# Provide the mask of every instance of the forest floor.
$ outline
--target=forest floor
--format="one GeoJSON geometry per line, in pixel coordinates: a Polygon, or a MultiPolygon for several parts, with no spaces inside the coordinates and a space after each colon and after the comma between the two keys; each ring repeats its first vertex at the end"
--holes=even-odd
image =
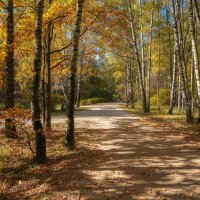
{"type": "Polygon", "coordinates": [[[48,163],[42,166],[36,166],[31,164],[30,155],[26,149],[22,146],[22,142],[18,140],[14,142],[4,138],[3,134],[0,135],[0,160],[5,162],[0,162],[0,199],[4,200],[8,199],[12,200],[23,199],[55,200],[59,199],[68,200],[154,200],[200,200],[200,140],[199,136],[192,135],[161,122],[152,121],[142,117],[127,112],[122,109],[116,104],[101,104],[90,106],[90,109],[77,112],[76,119],[76,131],[77,147],[76,151],[68,153],[63,144],[64,138],[65,116],[54,116],[53,121],[53,130],[47,134],[47,149],[49,158],[48,163]]]}

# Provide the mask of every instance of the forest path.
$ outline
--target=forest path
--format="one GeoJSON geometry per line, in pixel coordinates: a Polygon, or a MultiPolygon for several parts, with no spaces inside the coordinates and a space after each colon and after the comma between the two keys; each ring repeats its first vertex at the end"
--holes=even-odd
{"type": "Polygon", "coordinates": [[[81,199],[85,199],[104,200],[108,199],[113,200],[117,199],[130,200],[137,200],[141,199],[146,200],[165,200],[175,200],[192,199],[196,200],[200,199],[200,155],[199,150],[192,141],[186,141],[183,134],[179,134],[175,131],[159,127],[159,124],[146,121],[139,117],[133,115],[124,111],[116,104],[101,104],[90,106],[91,110],[80,111],[76,116],[77,130],[86,133],[86,140],[93,141],[95,145],[96,150],[103,152],[102,161],[94,167],[96,161],[94,157],[93,163],[86,162],[86,166],[82,171],[83,177],[78,179],[85,186],[78,191],[81,199]]]}

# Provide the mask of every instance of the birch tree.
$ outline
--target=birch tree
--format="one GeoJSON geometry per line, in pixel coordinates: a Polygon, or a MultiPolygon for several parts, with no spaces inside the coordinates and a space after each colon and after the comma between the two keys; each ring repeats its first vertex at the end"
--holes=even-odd
{"type": "Polygon", "coordinates": [[[73,36],[73,53],[71,61],[69,79],[69,83],[67,107],[67,117],[66,136],[66,144],[69,150],[73,150],[75,147],[74,128],[74,122],[75,94],[76,75],[77,71],[77,67],[78,53],[79,47],[80,31],[81,27],[82,17],[83,8],[84,0],[77,0],[77,4],[76,19],[74,31],[73,36]]]}
{"type": "Polygon", "coordinates": [[[197,89],[198,101],[198,119],[200,123],[200,79],[199,64],[199,60],[197,46],[197,41],[195,35],[195,26],[193,16],[193,4],[192,0],[188,0],[188,9],[189,17],[190,31],[192,47],[193,62],[195,74],[196,80],[197,89]]]}
{"type": "Polygon", "coordinates": [[[39,164],[45,163],[47,159],[46,154],[46,141],[45,132],[44,132],[40,117],[40,79],[41,75],[42,59],[42,26],[43,18],[44,0],[39,0],[37,4],[36,13],[36,19],[35,40],[35,50],[34,63],[33,84],[33,92],[32,103],[33,107],[32,114],[33,128],[35,132],[36,136],[36,162],[39,164]]]}
{"type": "Polygon", "coordinates": [[[180,1],[178,0],[175,2],[172,0],[171,1],[172,8],[173,12],[174,24],[175,43],[177,55],[177,62],[179,69],[181,81],[181,86],[183,94],[183,98],[185,102],[186,106],[186,119],[189,124],[193,122],[193,116],[192,109],[191,105],[192,105],[191,99],[191,95],[188,86],[188,82],[186,70],[186,66],[184,53],[183,44],[183,37],[181,24],[180,19],[180,1]]]}
{"type": "Polygon", "coordinates": [[[130,1],[129,0],[128,5],[129,19],[130,23],[131,33],[132,44],[135,55],[136,63],[137,63],[138,73],[139,80],[140,84],[141,96],[143,112],[145,113],[147,112],[146,101],[146,95],[144,85],[143,77],[142,73],[142,69],[140,57],[138,48],[136,32],[135,27],[134,14],[132,9],[132,5],[130,1]]]}

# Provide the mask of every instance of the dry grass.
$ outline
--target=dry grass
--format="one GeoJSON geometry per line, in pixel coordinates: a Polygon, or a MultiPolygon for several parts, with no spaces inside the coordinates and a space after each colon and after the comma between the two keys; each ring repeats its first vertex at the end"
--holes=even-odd
{"type": "Polygon", "coordinates": [[[197,113],[194,114],[194,123],[190,125],[186,123],[186,117],[184,112],[179,112],[177,108],[174,109],[173,114],[174,115],[169,115],[168,112],[168,107],[166,106],[162,106],[160,110],[161,111],[158,111],[156,106],[152,106],[151,108],[151,112],[149,113],[143,113],[140,106],[136,106],[133,108],[128,108],[123,105],[120,105],[120,107],[131,113],[138,115],[149,120],[154,121],[165,123],[167,125],[172,126],[172,128],[176,128],[180,130],[178,131],[186,131],[191,134],[199,134],[200,132],[200,126],[198,122],[197,121],[197,113]]]}
{"type": "MultiPolygon", "coordinates": [[[[87,165],[95,168],[102,163],[102,152],[97,149],[90,140],[86,140],[85,136],[86,132],[82,132],[81,130],[77,130],[76,135],[76,151],[72,152],[68,152],[68,151],[64,144],[65,138],[64,132],[65,124],[63,123],[53,124],[53,130],[47,133],[47,148],[48,162],[43,165],[35,165],[33,161],[33,157],[26,143],[26,137],[20,136],[17,140],[7,139],[2,130],[0,134],[0,178],[1,182],[0,187],[0,200],[42,199],[66,199],[66,192],[83,187],[81,182],[78,183],[78,179],[83,176],[81,168],[82,167],[87,165]],[[73,183],[77,182],[77,186],[72,185],[71,179],[73,179],[73,183]]],[[[32,145],[34,145],[34,135],[32,135],[32,145]]],[[[78,193],[75,199],[78,199],[78,193]]]]}

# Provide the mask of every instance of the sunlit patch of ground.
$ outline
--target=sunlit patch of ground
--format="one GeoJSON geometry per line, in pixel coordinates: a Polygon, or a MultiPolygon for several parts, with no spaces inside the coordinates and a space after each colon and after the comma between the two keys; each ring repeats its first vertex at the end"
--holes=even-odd
{"type": "Polygon", "coordinates": [[[104,104],[100,105],[90,106],[90,110],[85,110],[76,114],[76,131],[77,147],[76,151],[69,153],[64,146],[64,138],[65,116],[54,117],[54,123],[52,132],[47,134],[48,155],[49,159],[48,163],[42,166],[36,166],[31,163],[30,154],[28,148],[24,146],[24,142],[8,140],[1,134],[0,143],[1,169],[0,178],[1,182],[0,189],[0,199],[67,199],[71,200],[75,199],[88,200],[115,200],[119,199],[128,200],[185,200],[195,200],[200,199],[200,158],[198,141],[190,138],[185,139],[186,135],[160,122],[151,122],[126,112],[114,104],[104,104]],[[24,152],[19,152],[21,148],[24,152]]]}

